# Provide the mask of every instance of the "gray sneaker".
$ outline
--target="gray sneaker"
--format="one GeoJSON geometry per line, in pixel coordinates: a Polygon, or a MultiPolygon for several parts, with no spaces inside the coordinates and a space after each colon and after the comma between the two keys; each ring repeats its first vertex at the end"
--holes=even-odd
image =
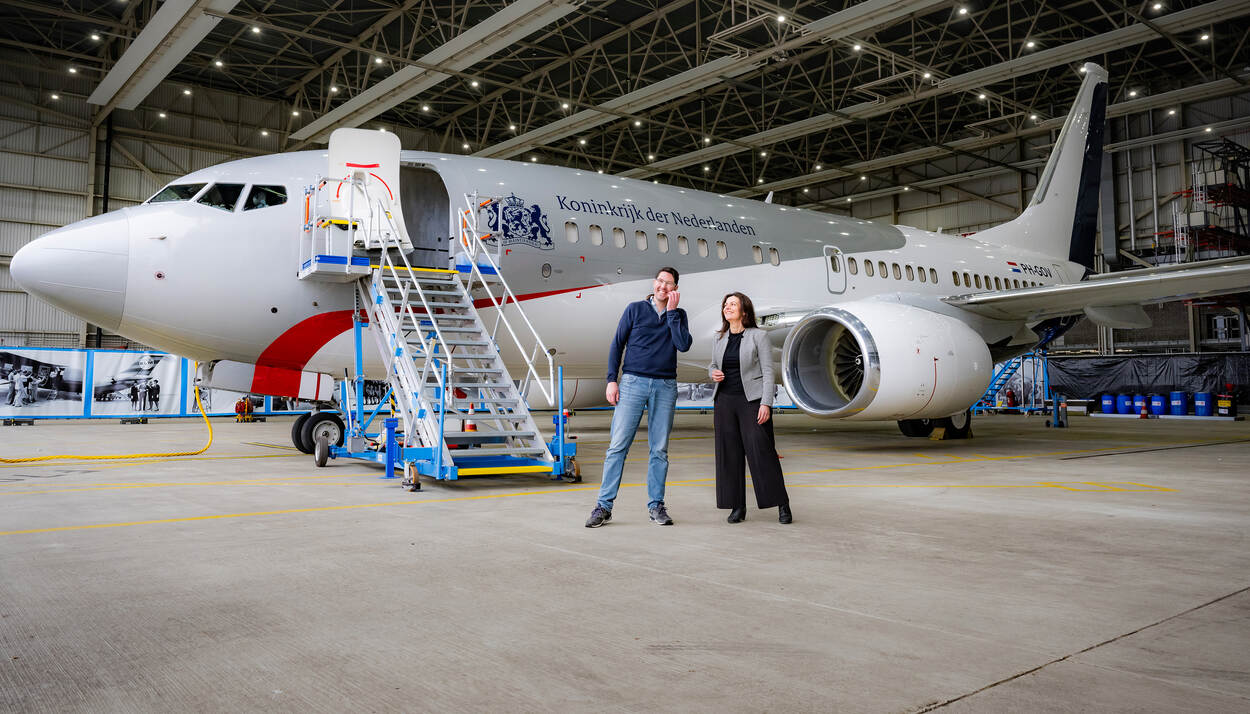
{"type": "Polygon", "coordinates": [[[612,518],[612,512],[600,506],[596,506],[593,510],[585,524],[586,528],[595,528],[603,525],[612,518]]]}
{"type": "Polygon", "coordinates": [[[673,525],[673,521],[669,515],[664,504],[661,503],[657,506],[649,509],[649,512],[651,521],[663,526],[673,525]]]}

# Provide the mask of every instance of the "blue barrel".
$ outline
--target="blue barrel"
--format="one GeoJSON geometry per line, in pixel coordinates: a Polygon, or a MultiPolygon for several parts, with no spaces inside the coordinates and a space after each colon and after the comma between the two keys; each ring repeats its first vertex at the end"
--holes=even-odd
{"type": "Polygon", "coordinates": [[[1187,414],[1187,393],[1182,391],[1173,391],[1169,393],[1170,415],[1183,416],[1187,414]]]}
{"type": "Polygon", "coordinates": [[[1212,394],[1208,392],[1198,392],[1194,394],[1194,412],[1196,416],[1212,416],[1213,412],[1213,403],[1212,394]]]}
{"type": "Polygon", "coordinates": [[[1160,395],[1151,395],[1149,399],[1149,405],[1150,413],[1157,416],[1165,414],[1167,410],[1167,404],[1165,398],[1160,395]]]}
{"type": "Polygon", "coordinates": [[[1140,394],[1133,395],[1132,413],[1139,416],[1147,406],[1147,396],[1140,394]]]}
{"type": "Polygon", "coordinates": [[[1116,399],[1116,412],[1120,414],[1132,414],[1132,396],[1127,394],[1119,394],[1116,399]]]}
{"type": "Polygon", "coordinates": [[[1116,405],[1115,396],[1111,394],[1105,394],[1101,396],[1101,413],[1108,414],[1116,413],[1116,405]]]}

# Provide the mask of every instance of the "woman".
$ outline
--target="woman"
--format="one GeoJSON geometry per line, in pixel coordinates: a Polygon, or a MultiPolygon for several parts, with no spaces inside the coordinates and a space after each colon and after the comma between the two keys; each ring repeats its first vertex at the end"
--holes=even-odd
{"type": "Polygon", "coordinates": [[[774,440],[771,418],[771,406],[775,391],[771,346],[763,330],[757,329],[753,306],[749,298],[739,291],[725,296],[722,302],[722,325],[715,343],[709,373],[714,382],[714,412],[717,508],[731,510],[727,522],[738,523],[745,519],[746,504],[744,458],[750,467],[757,504],[760,509],[778,507],[778,521],[784,524],[792,523],[792,515],[774,440]]]}

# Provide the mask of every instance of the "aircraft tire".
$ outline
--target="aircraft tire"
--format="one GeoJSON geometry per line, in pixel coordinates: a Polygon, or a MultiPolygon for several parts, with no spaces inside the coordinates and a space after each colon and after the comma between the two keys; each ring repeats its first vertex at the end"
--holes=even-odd
{"type": "Polygon", "coordinates": [[[329,457],[329,437],[324,431],[315,435],[314,457],[316,466],[320,468],[325,466],[329,457]]]}
{"type": "Polygon", "coordinates": [[[313,453],[317,437],[324,435],[329,443],[339,446],[344,444],[345,427],[343,422],[337,414],[326,412],[315,412],[310,414],[301,431],[301,439],[310,449],[304,453],[313,453]]]}
{"type": "Polygon", "coordinates": [[[932,432],[934,428],[934,421],[929,419],[909,419],[907,420],[900,420],[897,422],[900,430],[904,436],[911,437],[928,437],[932,432]]]}
{"type": "Polygon", "coordinates": [[[303,428],[312,413],[304,413],[297,418],[292,427],[291,438],[294,446],[302,453],[309,454],[313,454],[313,444],[303,441],[303,428]]]}
{"type": "Polygon", "coordinates": [[[947,439],[964,439],[971,438],[972,434],[971,425],[972,418],[970,409],[964,412],[940,419],[935,421],[935,426],[945,428],[947,439]]]}

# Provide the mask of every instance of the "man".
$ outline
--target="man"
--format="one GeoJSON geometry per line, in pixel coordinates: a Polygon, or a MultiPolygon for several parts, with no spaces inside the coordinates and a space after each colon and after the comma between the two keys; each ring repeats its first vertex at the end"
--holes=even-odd
{"type": "Polygon", "coordinates": [[[678,271],[670,267],[659,269],[653,283],[653,295],[648,299],[629,304],[621,318],[609,352],[606,399],[615,409],[611,426],[610,444],[605,457],[602,481],[597,503],[585,525],[590,528],[599,527],[611,519],[613,504],[620,486],[624,462],[634,439],[644,408],[648,414],[648,444],[650,452],[647,476],[648,508],[651,520],[660,525],[673,525],[663,502],[668,464],[667,447],[676,401],[676,353],[688,351],[692,343],[685,311],[679,308],[678,271]],[[622,370],[622,350],[624,350],[623,374],[618,385],[618,371],[622,370]]]}

